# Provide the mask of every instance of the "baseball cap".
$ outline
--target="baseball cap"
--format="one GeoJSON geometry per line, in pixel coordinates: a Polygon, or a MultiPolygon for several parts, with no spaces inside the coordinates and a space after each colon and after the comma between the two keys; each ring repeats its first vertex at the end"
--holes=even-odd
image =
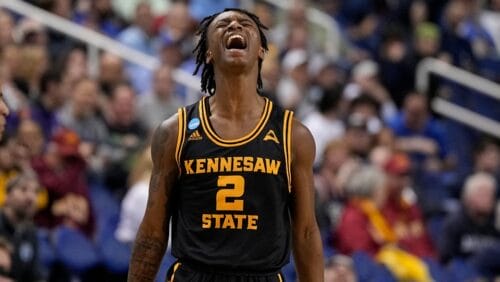
{"type": "Polygon", "coordinates": [[[51,141],[57,145],[58,150],[62,156],[74,156],[79,154],[80,139],[77,133],[69,129],[65,128],[62,128],[55,132],[55,133],[52,137],[51,141]]]}

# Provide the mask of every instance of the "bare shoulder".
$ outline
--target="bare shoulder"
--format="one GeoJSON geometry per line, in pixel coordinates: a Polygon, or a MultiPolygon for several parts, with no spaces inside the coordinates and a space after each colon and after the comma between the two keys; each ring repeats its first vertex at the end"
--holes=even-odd
{"type": "Polygon", "coordinates": [[[171,156],[174,160],[174,152],[176,147],[178,135],[178,114],[175,114],[169,118],[165,120],[156,128],[152,138],[151,153],[153,161],[154,162],[167,159],[171,156]]]}
{"type": "Polygon", "coordinates": [[[297,119],[294,118],[292,126],[292,142],[293,160],[307,160],[308,162],[314,160],[315,154],[315,143],[312,135],[307,127],[297,119]]]}

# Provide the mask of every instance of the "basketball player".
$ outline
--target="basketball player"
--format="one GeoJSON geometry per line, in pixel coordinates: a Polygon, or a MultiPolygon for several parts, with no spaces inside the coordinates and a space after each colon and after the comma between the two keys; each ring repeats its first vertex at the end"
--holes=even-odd
{"type": "Polygon", "coordinates": [[[6,119],[9,113],[9,110],[5,102],[4,97],[2,92],[0,92],[0,139],[2,139],[5,129],[6,123],[6,119]]]}
{"type": "Polygon", "coordinates": [[[178,114],[162,123],[154,135],[152,145],[153,168],[147,209],[135,242],[129,273],[129,281],[153,281],[167,245],[169,223],[172,218],[172,253],[178,260],[170,269],[167,281],[284,281],[279,269],[288,263],[290,250],[293,249],[299,280],[306,282],[323,281],[323,261],[320,235],[315,221],[312,176],[312,166],[314,158],[314,144],[311,134],[301,123],[294,119],[292,112],[282,110],[257,92],[262,86],[260,70],[267,46],[262,24],[256,16],[243,10],[231,9],[205,18],[201,23],[199,31],[200,39],[195,49],[197,65],[195,73],[202,67],[202,90],[211,94],[195,104],[179,110],[178,114]]]}

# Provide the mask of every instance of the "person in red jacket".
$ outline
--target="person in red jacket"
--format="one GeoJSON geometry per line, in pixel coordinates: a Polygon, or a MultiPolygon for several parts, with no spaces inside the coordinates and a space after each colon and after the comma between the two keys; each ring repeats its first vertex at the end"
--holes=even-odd
{"type": "Polygon", "coordinates": [[[88,236],[92,235],[94,227],[89,198],[89,190],[86,178],[86,162],[79,153],[80,139],[76,133],[68,129],[61,129],[55,133],[48,145],[46,151],[41,157],[35,158],[32,162],[32,166],[38,175],[42,186],[47,188],[49,200],[47,208],[42,210],[37,214],[36,219],[37,224],[49,228],[57,227],[62,224],[73,227],[80,230],[88,236]]]}
{"type": "Polygon", "coordinates": [[[436,252],[432,242],[427,232],[421,209],[416,203],[414,195],[410,189],[411,180],[410,176],[411,164],[410,160],[406,154],[402,153],[394,153],[384,166],[387,178],[386,186],[387,190],[387,199],[381,209],[383,215],[393,230],[397,238],[398,246],[407,251],[419,257],[427,257],[436,258],[436,252]]]}
{"type": "Polygon", "coordinates": [[[348,199],[348,201],[342,213],[340,221],[334,234],[335,246],[341,253],[349,255],[357,251],[363,251],[374,257],[383,245],[396,242],[396,238],[394,233],[382,215],[379,208],[385,200],[385,177],[383,172],[376,168],[371,166],[360,166],[352,172],[347,181],[345,189],[348,199]]]}

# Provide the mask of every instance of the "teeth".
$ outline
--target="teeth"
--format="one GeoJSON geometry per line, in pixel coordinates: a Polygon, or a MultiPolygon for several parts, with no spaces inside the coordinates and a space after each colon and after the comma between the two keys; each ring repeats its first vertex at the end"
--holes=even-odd
{"type": "Polygon", "coordinates": [[[226,46],[228,46],[230,44],[233,39],[240,39],[242,43],[243,42],[244,43],[245,41],[243,37],[244,36],[242,36],[238,34],[234,34],[236,35],[232,35],[227,39],[226,46]]]}

